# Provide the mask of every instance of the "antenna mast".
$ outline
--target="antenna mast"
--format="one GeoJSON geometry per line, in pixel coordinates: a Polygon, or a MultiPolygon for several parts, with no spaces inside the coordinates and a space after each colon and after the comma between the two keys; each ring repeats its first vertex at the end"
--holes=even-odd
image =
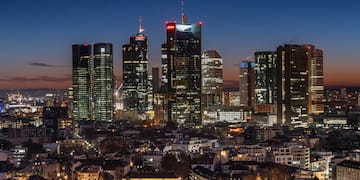
{"type": "Polygon", "coordinates": [[[142,27],[142,16],[139,16],[139,33],[145,32],[144,31],[144,29],[142,27]]]}
{"type": "Polygon", "coordinates": [[[182,24],[186,24],[187,23],[186,20],[187,22],[186,17],[184,11],[184,0],[181,0],[181,6],[182,10],[181,8],[182,13],[181,11],[182,20],[182,24]]]}

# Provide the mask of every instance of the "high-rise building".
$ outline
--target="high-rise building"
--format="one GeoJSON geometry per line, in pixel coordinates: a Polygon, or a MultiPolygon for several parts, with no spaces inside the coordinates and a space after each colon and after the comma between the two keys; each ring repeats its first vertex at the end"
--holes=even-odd
{"type": "Polygon", "coordinates": [[[94,45],[94,89],[93,93],[94,95],[94,99],[95,111],[94,109],[95,120],[106,121],[111,121],[113,117],[113,49],[112,44],[108,43],[98,43],[94,45]]]}
{"type": "Polygon", "coordinates": [[[309,114],[317,114],[324,113],[324,86],[323,59],[323,51],[319,49],[314,49],[316,48],[312,45],[305,45],[305,46],[307,50],[307,55],[311,62],[310,64],[311,66],[309,70],[309,97],[310,97],[308,102],[309,106],[309,114]]]}
{"type": "Polygon", "coordinates": [[[168,95],[168,120],[177,122],[181,125],[184,125],[190,127],[200,126],[202,122],[201,121],[201,27],[201,23],[191,24],[187,24],[185,16],[183,15],[182,20],[182,24],[178,24],[175,22],[166,23],[166,31],[167,35],[166,44],[167,63],[168,95]]]}
{"type": "Polygon", "coordinates": [[[202,71],[202,105],[203,107],[214,106],[218,106],[222,104],[223,90],[223,77],[222,73],[223,67],[223,60],[222,58],[216,50],[206,50],[202,55],[202,63],[201,67],[202,71]]]}
{"type": "Polygon", "coordinates": [[[73,93],[72,100],[72,106],[73,112],[71,113],[75,121],[84,120],[91,120],[91,105],[90,101],[91,93],[91,71],[92,49],[91,45],[81,45],[75,44],[77,45],[72,45],[72,56],[73,54],[72,61],[72,89],[73,93]]]}
{"type": "Polygon", "coordinates": [[[161,89],[165,91],[167,91],[168,85],[168,66],[167,49],[167,44],[165,43],[163,43],[161,47],[161,89]]]}
{"type": "Polygon", "coordinates": [[[323,60],[322,51],[314,48],[312,45],[286,45],[277,47],[277,96],[278,122],[282,122],[291,127],[297,127],[304,126],[308,119],[308,114],[313,113],[318,113],[323,112],[323,60]]]}
{"type": "Polygon", "coordinates": [[[240,64],[240,89],[239,87],[240,95],[240,106],[248,106],[254,108],[255,96],[255,87],[254,72],[255,62],[253,61],[241,61],[240,64]]]}
{"type": "Polygon", "coordinates": [[[124,105],[125,110],[136,110],[141,113],[145,112],[147,109],[147,103],[148,81],[148,58],[147,37],[143,33],[141,27],[139,33],[135,36],[130,37],[130,43],[123,45],[122,49],[123,57],[123,85],[124,105]]]}
{"type": "Polygon", "coordinates": [[[160,91],[160,81],[159,68],[157,67],[153,67],[152,70],[152,81],[153,91],[156,92],[160,91]]]}
{"type": "Polygon", "coordinates": [[[276,113],[276,104],[277,100],[276,93],[276,59],[277,55],[276,52],[268,51],[264,52],[255,52],[255,65],[254,69],[255,77],[255,111],[259,113],[276,113]]]}
{"type": "Polygon", "coordinates": [[[148,81],[146,96],[147,96],[146,99],[146,104],[147,102],[146,106],[148,113],[149,113],[154,110],[153,105],[154,99],[154,95],[153,82],[152,84],[153,80],[153,76],[152,75],[148,75],[148,81]]]}
{"type": "MultiPolygon", "coordinates": [[[[67,117],[72,118],[73,118],[73,89],[71,86],[68,90],[68,114],[69,116],[67,117]]],[[[1,98],[0,101],[1,103],[1,98]]]]}

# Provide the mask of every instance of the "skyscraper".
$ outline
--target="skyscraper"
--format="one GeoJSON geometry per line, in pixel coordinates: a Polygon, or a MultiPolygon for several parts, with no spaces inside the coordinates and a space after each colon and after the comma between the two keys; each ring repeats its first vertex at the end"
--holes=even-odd
{"type": "Polygon", "coordinates": [[[146,98],[146,109],[148,113],[148,114],[150,118],[150,114],[154,109],[153,105],[154,101],[154,95],[153,82],[152,84],[153,80],[153,79],[152,75],[148,75],[147,77],[148,77],[147,85],[146,98]]]}
{"type": "Polygon", "coordinates": [[[167,44],[165,43],[164,42],[161,46],[161,88],[163,91],[167,91],[168,85],[168,63],[167,52],[168,54],[167,48],[167,44]]]}
{"type": "Polygon", "coordinates": [[[255,87],[254,82],[255,84],[254,76],[254,72],[255,62],[253,61],[241,61],[240,64],[240,89],[239,87],[240,95],[240,106],[248,106],[253,108],[254,107],[255,97],[255,87]]]}
{"type": "Polygon", "coordinates": [[[94,95],[95,109],[94,113],[95,117],[95,120],[107,121],[111,121],[113,117],[113,51],[112,44],[108,43],[98,43],[94,45],[94,89],[93,93],[94,95]]]}
{"type": "Polygon", "coordinates": [[[160,83],[159,68],[157,67],[153,67],[152,70],[152,81],[153,91],[156,92],[160,91],[160,83]]]}
{"type": "Polygon", "coordinates": [[[255,69],[254,67],[255,75],[255,111],[262,113],[276,113],[276,104],[277,100],[276,91],[276,60],[277,56],[276,52],[266,51],[268,52],[255,52],[255,69]]]}
{"type": "Polygon", "coordinates": [[[304,126],[308,119],[308,114],[313,113],[318,113],[323,112],[322,96],[323,90],[323,60],[322,51],[314,48],[312,45],[286,45],[277,47],[277,86],[278,122],[282,121],[282,122],[291,127],[295,127],[304,126]]]}
{"type": "Polygon", "coordinates": [[[147,109],[147,102],[148,80],[148,72],[147,37],[143,33],[141,27],[139,33],[135,36],[130,37],[130,43],[123,45],[122,51],[123,55],[123,84],[124,104],[124,108],[128,110],[136,110],[140,112],[145,112],[147,109]]]}
{"type": "Polygon", "coordinates": [[[91,116],[91,105],[90,101],[91,93],[91,71],[92,49],[91,45],[81,44],[83,45],[77,44],[72,46],[72,87],[73,93],[72,100],[73,116],[75,121],[82,120],[90,120],[91,116]]]}
{"type": "Polygon", "coordinates": [[[308,53],[307,52],[308,57],[311,61],[311,66],[309,72],[310,77],[309,82],[310,86],[309,91],[309,114],[315,114],[324,113],[324,87],[323,60],[323,51],[319,49],[314,49],[316,48],[312,45],[305,45],[306,48],[308,53]]]}
{"type": "Polygon", "coordinates": [[[222,104],[223,88],[223,78],[222,74],[223,66],[223,60],[219,54],[216,50],[206,50],[202,55],[202,66],[201,64],[202,72],[202,105],[207,107],[208,106],[218,106],[222,104]]]}
{"type": "Polygon", "coordinates": [[[187,24],[183,13],[182,20],[182,24],[178,24],[175,22],[166,23],[166,29],[167,37],[166,42],[167,66],[168,70],[167,74],[168,84],[168,111],[169,120],[178,122],[180,124],[190,127],[201,126],[201,23],[191,24],[187,24]]]}

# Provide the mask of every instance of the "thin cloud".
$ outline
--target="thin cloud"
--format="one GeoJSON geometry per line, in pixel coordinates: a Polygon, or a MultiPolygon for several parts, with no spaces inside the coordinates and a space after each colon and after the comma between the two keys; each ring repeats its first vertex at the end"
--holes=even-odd
{"type": "Polygon", "coordinates": [[[55,66],[50,64],[38,62],[30,62],[27,64],[31,66],[44,67],[57,67],[55,66]]]}
{"type": "Polygon", "coordinates": [[[0,79],[0,81],[7,82],[39,82],[37,81],[48,82],[58,83],[62,82],[69,81],[71,80],[71,77],[68,76],[64,77],[55,77],[45,76],[27,77],[23,77],[17,76],[19,77],[13,77],[6,79],[0,79]]]}

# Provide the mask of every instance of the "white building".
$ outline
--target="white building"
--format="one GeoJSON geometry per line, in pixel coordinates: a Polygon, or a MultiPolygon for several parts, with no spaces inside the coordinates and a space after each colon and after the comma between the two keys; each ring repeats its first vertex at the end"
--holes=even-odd
{"type": "Polygon", "coordinates": [[[10,162],[14,164],[17,168],[21,163],[22,161],[25,157],[27,153],[27,148],[20,146],[22,145],[17,145],[12,149],[10,149],[11,154],[9,160],[10,158],[10,162]]]}
{"type": "Polygon", "coordinates": [[[239,153],[237,156],[238,160],[254,161],[261,162],[265,162],[265,161],[269,147],[266,147],[258,145],[239,145],[237,149],[237,150],[239,153]]]}
{"type": "Polygon", "coordinates": [[[313,161],[311,162],[310,163],[310,168],[309,168],[315,175],[319,180],[326,180],[331,179],[330,167],[330,163],[333,156],[332,152],[314,152],[312,156],[313,161]]]}
{"type": "Polygon", "coordinates": [[[199,153],[202,148],[215,148],[219,147],[218,139],[214,139],[198,138],[195,137],[195,138],[180,140],[173,144],[164,148],[164,152],[172,150],[179,150],[187,152],[195,153],[199,153]]]}
{"type": "Polygon", "coordinates": [[[206,107],[204,111],[203,118],[203,123],[206,124],[212,124],[216,122],[227,122],[232,123],[247,122],[247,120],[251,119],[252,111],[251,113],[251,108],[247,107],[233,106],[214,106],[210,107],[206,107]]]}
{"type": "Polygon", "coordinates": [[[309,169],[310,165],[310,148],[305,146],[299,145],[295,143],[286,143],[279,147],[273,147],[271,151],[272,157],[273,162],[285,165],[301,168],[305,169],[309,169]]]}

